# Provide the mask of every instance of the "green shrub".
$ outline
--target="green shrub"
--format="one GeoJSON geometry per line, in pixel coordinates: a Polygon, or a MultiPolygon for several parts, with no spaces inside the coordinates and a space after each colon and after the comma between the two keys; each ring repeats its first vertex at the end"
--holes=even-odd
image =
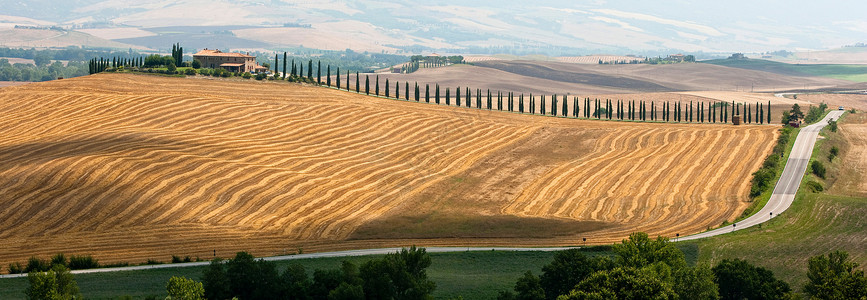
{"type": "Polygon", "coordinates": [[[204,288],[202,283],[188,278],[173,276],[168,282],[166,288],[167,293],[170,299],[189,300],[193,300],[204,299],[204,288]]]}
{"type": "Polygon", "coordinates": [[[241,77],[245,79],[249,79],[252,78],[252,74],[248,72],[246,72],[242,74],[241,77]]]}
{"type": "Polygon", "coordinates": [[[195,69],[189,68],[191,69],[185,69],[184,74],[187,75],[196,75],[196,73],[197,73],[195,69]]]}
{"type": "Polygon", "coordinates": [[[36,272],[44,272],[50,270],[51,266],[49,262],[38,258],[34,256],[28,260],[28,263],[24,271],[25,273],[36,272]]]}
{"type": "Polygon", "coordinates": [[[267,76],[267,74],[263,73],[257,73],[255,77],[256,80],[264,80],[267,76]]]}
{"type": "Polygon", "coordinates": [[[807,181],[805,184],[808,189],[809,190],[814,193],[823,191],[823,186],[819,183],[815,181],[809,180],[811,181],[807,181]]]}
{"type": "Polygon", "coordinates": [[[87,255],[78,256],[72,255],[69,259],[69,267],[71,270],[88,269],[99,268],[99,262],[91,256],[87,255]]]}
{"type": "Polygon", "coordinates": [[[24,268],[19,262],[9,263],[8,268],[9,274],[19,274],[24,272],[24,268]]]}
{"type": "Polygon", "coordinates": [[[829,128],[831,131],[832,132],[836,132],[838,128],[838,126],[837,121],[833,120],[829,120],[829,128]]]}
{"type": "Polygon", "coordinates": [[[813,161],[811,164],[811,169],[813,174],[814,174],[818,177],[824,179],[826,174],[826,170],[823,164],[819,161],[813,161]]]}

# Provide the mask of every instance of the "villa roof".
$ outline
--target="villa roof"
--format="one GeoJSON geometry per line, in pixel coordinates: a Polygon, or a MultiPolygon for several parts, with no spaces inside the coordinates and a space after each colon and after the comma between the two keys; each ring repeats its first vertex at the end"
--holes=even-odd
{"type": "Polygon", "coordinates": [[[240,67],[244,65],[245,64],[239,63],[224,63],[219,65],[221,66],[219,67],[240,67]]]}
{"type": "Polygon", "coordinates": [[[254,58],[254,56],[246,55],[242,53],[232,52],[226,53],[222,52],[218,49],[213,50],[205,49],[194,54],[193,56],[210,56],[231,57],[235,57],[254,58]]]}

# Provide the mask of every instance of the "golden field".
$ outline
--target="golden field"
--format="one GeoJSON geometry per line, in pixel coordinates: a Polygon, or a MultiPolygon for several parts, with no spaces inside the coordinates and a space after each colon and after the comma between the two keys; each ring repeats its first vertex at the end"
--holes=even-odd
{"type": "Polygon", "coordinates": [[[210,257],[214,254],[226,257],[244,249],[260,256],[297,252],[409,245],[576,245],[585,237],[593,244],[616,242],[635,230],[669,236],[699,232],[739,216],[748,203],[749,180],[775,142],[777,127],[592,121],[524,115],[384,99],[325,88],[277,82],[169,78],[137,75],[102,74],[0,89],[0,265],[34,256],[89,254],[104,262],[166,260],[172,255],[210,257]]]}

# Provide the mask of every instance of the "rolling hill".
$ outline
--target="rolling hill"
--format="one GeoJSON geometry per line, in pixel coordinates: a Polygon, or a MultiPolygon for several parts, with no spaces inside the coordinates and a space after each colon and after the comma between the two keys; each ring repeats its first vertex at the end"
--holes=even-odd
{"type": "Polygon", "coordinates": [[[97,75],[0,89],[0,129],[5,133],[0,141],[0,258],[2,264],[55,253],[90,254],[104,262],[167,258],[171,255],[228,256],[245,249],[259,256],[298,252],[401,245],[573,245],[586,236],[592,244],[614,243],[635,230],[669,236],[701,231],[737,217],[748,204],[749,177],[770,150],[777,133],[773,126],[748,126],[606,122],[535,116],[383,99],[331,89],[276,82],[188,79],[115,74],[97,75]]]}

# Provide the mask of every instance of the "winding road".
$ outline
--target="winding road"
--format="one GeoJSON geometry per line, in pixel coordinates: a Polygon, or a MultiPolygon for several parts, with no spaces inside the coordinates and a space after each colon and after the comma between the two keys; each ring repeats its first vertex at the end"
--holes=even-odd
{"type": "MultiPolygon", "coordinates": [[[[790,207],[804,175],[820,130],[827,125],[830,119],[838,119],[845,111],[835,110],[827,114],[821,121],[803,128],[797,136],[792,151],[781,176],[767,204],[757,213],[733,225],[680,238],[677,241],[684,241],[710,237],[748,228],[768,221],[790,207]]],[[[362,256],[367,255],[379,255],[397,252],[402,248],[380,248],[292,255],[268,257],[262,258],[267,261],[292,260],[314,258],[362,256]]],[[[152,265],[76,270],[70,273],[79,274],[144,270],[168,268],[206,266],[210,262],[192,262],[187,263],[152,265]]],[[[498,251],[559,251],[568,249],[572,247],[531,248],[487,247],[426,247],[426,251],[430,253],[497,250],[498,251]]],[[[0,275],[0,279],[26,277],[28,274],[9,274],[7,275],[0,275]]]]}
{"type": "Polygon", "coordinates": [[[845,112],[841,110],[833,110],[824,117],[821,121],[802,128],[796,137],[795,142],[782,174],[773,191],[768,203],[757,213],[747,218],[729,226],[684,237],[678,239],[678,241],[692,240],[709,237],[744,229],[766,222],[788,209],[791,205],[805,173],[819,132],[832,119],[837,120],[845,112]]]}

